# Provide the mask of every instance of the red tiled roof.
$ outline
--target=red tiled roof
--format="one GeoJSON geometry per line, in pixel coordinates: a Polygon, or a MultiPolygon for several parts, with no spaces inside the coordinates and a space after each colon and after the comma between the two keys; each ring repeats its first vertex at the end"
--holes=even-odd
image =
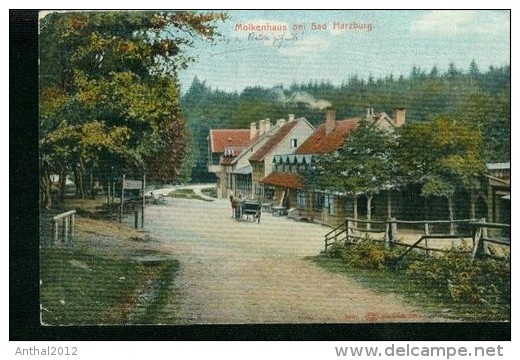
{"type": "Polygon", "coordinates": [[[256,137],[252,139],[250,137],[250,129],[210,129],[210,137],[211,151],[214,153],[223,153],[226,148],[230,146],[237,147],[247,147],[251,143],[256,140],[256,137]]]}
{"type": "Polygon", "coordinates": [[[249,161],[254,162],[259,162],[263,161],[266,155],[275,148],[296,125],[298,120],[294,120],[285,124],[261,147],[249,158],[249,161]]]}
{"type": "Polygon", "coordinates": [[[301,177],[299,174],[293,173],[277,172],[273,172],[259,182],[269,185],[277,186],[285,188],[300,189],[303,187],[301,183],[301,177]]]}
{"type": "Polygon", "coordinates": [[[307,140],[303,142],[301,146],[297,148],[294,154],[324,154],[332,152],[341,146],[348,134],[355,130],[359,124],[359,118],[354,118],[338,121],[336,121],[336,126],[334,130],[326,136],[325,131],[325,124],[322,124],[307,140]]]}

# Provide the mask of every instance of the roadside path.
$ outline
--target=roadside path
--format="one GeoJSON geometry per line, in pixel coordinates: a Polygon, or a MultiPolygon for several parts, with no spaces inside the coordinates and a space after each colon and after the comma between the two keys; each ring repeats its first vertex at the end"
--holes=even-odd
{"type": "Polygon", "coordinates": [[[343,275],[329,272],[312,263],[305,257],[318,255],[323,245],[323,235],[330,229],[319,225],[293,221],[283,217],[274,217],[270,214],[262,214],[261,223],[237,222],[232,219],[229,201],[219,200],[212,202],[182,199],[168,199],[165,206],[147,206],[146,228],[152,232],[152,236],[160,240],[164,251],[171,253],[180,261],[181,269],[172,287],[176,300],[162,310],[159,322],[174,324],[324,323],[420,321],[448,321],[441,318],[434,318],[407,304],[399,296],[376,292],[343,275]]]}

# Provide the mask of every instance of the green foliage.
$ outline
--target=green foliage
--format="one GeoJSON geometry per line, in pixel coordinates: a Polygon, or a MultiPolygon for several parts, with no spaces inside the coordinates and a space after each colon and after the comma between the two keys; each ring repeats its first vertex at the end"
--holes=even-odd
{"type": "Polygon", "coordinates": [[[367,240],[365,241],[361,241],[355,245],[349,246],[343,255],[343,259],[353,266],[368,269],[380,269],[384,268],[386,261],[386,253],[384,247],[377,243],[367,240]]]}
{"type": "Polygon", "coordinates": [[[333,244],[325,254],[330,257],[340,259],[344,264],[353,269],[367,269],[381,271],[392,271],[418,288],[432,292],[437,298],[456,304],[469,305],[473,310],[467,312],[485,312],[488,319],[506,319],[510,311],[511,295],[511,284],[510,259],[506,258],[502,260],[494,259],[477,260],[472,263],[469,255],[470,247],[465,243],[453,248],[452,252],[440,255],[436,253],[426,257],[417,251],[412,251],[397,263],[395,261],[405,250],[399,247],[395,247],[389,250],[385,249],[383,244],[366,239],[356,244],[333,244]]]}
{"type": "Polygon", "coordinates": [[[75,171],[80,182],[85,171],[103,181],[113,166],[117,174],[147,171],[150,180],[170,180],[182,173],[189,177],[189,172],[183,168],[184,158],[188,150],[186,125],[181,116],[179,87],[177,81],[177,72],[195,59],[185,53],[186,47],[195,46],[198,39],[213,40],[216,36],[216,22],[226,18],[225,13],[175,11],[83,11],[79,12],[50,13],[41,20],[40,33],[40,108],[41,155],[47,171],[75,171]]]}
{"type": "Polygon", "coordinates": [[[474,192],[480,188],[480,176],[485,169],[485,164],[482,156],[483,140],[481,132],[462,121],[441,117],[433,121],[405,125],[400,132],[399,144],[397,148],[396,157],[399,164],[398,168],[402,178],[411,183],[421,184],[421,195],[443,197],[448,199],[448,207],[450,219],[455,219],[453,198],[456,191],[474,192]]]}
{"type": "Polygon", "coordinates": [[[394,170],[393,150],[396,146],[395,137],[391,134],[380,129],[367,121],[362,121],[358,129],[349,136],[342,147],[336,152],[318,157],[316,165],[316,171],[318,178],[318,182],[325,185],[325,189],[348,192],[354,194],[361,192],[373,194],[390,184],[391,180],[395,179],[394,170]]]}
{"type": "Polygon", "coordinates": [[[324,253],[327,256],[333,258],[341,258],[343,254],[345,251],[345,245],[341,243],[336,242],[336,243],[331,244],[324,253]]]}
{"type": "Polygon", "coordinates": [[[395,248],[391,250],[387,250],[381,242],[377,242],[370,239],[365,239],[356,243],[340,244],[334,244],[327,250],[326,254],[331,257],[342,259],[348,265],[356,268],[371,269],[377,269],[381,270],[385,268],[390,264],[402,253],[402,249],[395,248]]]}
{"type": "MultiPolygon", "coordinates": [[[[489,307],[491,311],[496,312],[508,310],[510,306],[511,286],[510,262],[506,259],[502,260],[489,259],[471,262],[468,253],[455,252],[442,256],[433,256],[421,262],[414,262],[407,268],[406,273],[410,279],[418,284],[436,289],[440,295],[455,302],[470,304],[476,306],[489,307]]],[[[469,250],[463,246],[453,250],[469,250]]]]}

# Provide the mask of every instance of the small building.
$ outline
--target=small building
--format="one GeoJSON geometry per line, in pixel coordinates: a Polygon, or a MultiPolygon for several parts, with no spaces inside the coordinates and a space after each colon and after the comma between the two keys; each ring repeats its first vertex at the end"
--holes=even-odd
{"type": "Polygon", "coordinates": [[[501,223],[511,223],[511,197],[510,176],[511,178],[510,162],[504,162],[502,163],[490,163],[486,164],[486,172],[484,175],[484,187],[487,211],[487,220],[492,222],[501,223]]]}
{"type": "MultiPolygon", "coordinates": [[[[264,198],[265,190],[262,180],[268,176],[273,172],[273,161],[274,157],[280,154],[292,154],[298,147],[301,144],[314,133],[315,129],[305,118],[296,118],[291,113],[287,122],[283,119],[278,120],[277,124],[280,128],[258,150],[253,153],[249,159],[253,171],[252,176],[253,196],[260,198],[264,198]]],[[[268,193],[268,198],[273,195],[268,193]]]]}
{"type": "Polygon", "coordinates": [[[208,138],[208,171],[215,174],[218,178],[217,183],[217,194],[218,198],[224,198],[228,196],[227,191],[230,179],[226,170],[227,163],[233,158],[237,156],[253,142],[257,139],[259,135],[255,125],[251,124],[251,129],[211,129],[208,138]]]}
{"type": "Polygon", "coordinates": [[[226,184],[226,193],[228,198],[231,195],[237,196],[241,195],[244,199],[254,197],[252,175],[253,169],[249,161],[250,157],[276,134],[279,130],[280,124],[272,125],[270,119],[260,120],[258,136],[250,145],[242,149],[239,153],[223,157],[221,164],[223,165],[228,180],[226,184]]]}
{"type": "MultiPolygon", "coordinates": [[[[323,124],[316,129],[314,133],[291,154],[273,156],[274,171],[260,182],[264,184],[266,195],[273,194],[278,205],[296,209],[299,213],[299,217],[322,222],[331,226],[335,226],[342,222],[346,216],[351,214],[353,207],[352,202],[346,194],[338,192],[330,192],[325,189],[305,187],[302,183],[302,175],[308,167],[312,167],[315,160],[316,155],[329,154],[341,147],[349,135],[357,129],[361,121],[361,117],[336,120],[336,110],[328,110],[323,124]]],[[[373,108],[368,108],[366,118],[376,126],[389,131],[401,126],[405,123],[405,108],[395,108],[393,118],[384,113],[374,113],[373,108]]]]}
{"type": "Polygon", "coordinates": [[[209,141],[210,163],[207,169],[218,176],[217,192],[218,198],[226,198],[233,194],[253,198],[263,193],[263,186],[260,186],[260,180],[272,171],[272,159],[275,153],[285,153],[293,151],[314,132],[314,128],[305,118],[296,118],[290,113],[288,120],[280,119],[273,124],[269,118],[260,120],[257,128],[255,122],[251,123],[250,130],[240,129],[235,130],[227,129],[220,129],[210,130],[209,141]]]}

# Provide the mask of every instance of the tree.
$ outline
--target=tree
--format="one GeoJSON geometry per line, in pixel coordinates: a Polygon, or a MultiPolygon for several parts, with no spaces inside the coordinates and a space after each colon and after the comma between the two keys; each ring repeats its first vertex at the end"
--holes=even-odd
{"type": "Polygon", "coordinates": [[[480,74],[480,72],[477,64],[475,60],[473,59],[470,64],[469,70],[468,74],[469,72],[470,77],[474,78],[478,78],[480,74]]]}
{"type": "MultiPolygon", "coordinates": [[[[216,37],[216,22],[227,17],[222,13],[199,13],[183,11],[169,11],[95,12],[50,13],[40,23],[40,118],[42,166],[42,188],[49,188],[49,171],[64,173],[74,171],[82,197],[84,175],[88,174],[91,196],[96,168],[101,181],[113,166],[119,172],[148,172],[150,178],[174,178],[186,153],[186,137],[185,124],[181,116],[177,73],[195,59],[184,52],[186,46],[194,46],[197,39],[212,40],[216,37]]],[[[50,197],[44,202],[50,206],[50,197]]]]}
{"type": "MultiPolygon", "coordinates": [[[[371,205],[374,195],[383,189],[388,190],[395,179],[395,164],[393,158],[393,150],[396,145],[396,138],[391,132],[380,129],[371,122],[362,120],[354,133],[348,137],[342,147],[333,153],[319,157],[317,163],[318,182],[328,190],[347,192],[353,197],[354,209],[354,219],[358,218],[357,197],[361,192],[367,196],[367,220],[371,220],[371,205]]],[[[366,228],[371,228],[369,223],[366,228]]]]}
{"type": "MultiPolygon", "coordinates": [[[[398,155],[401,172],[407,175],[409,182],[417,182],[422,184],[421,196],[437,196],[446,198],[448,202],[448,208],[450,221],[455,219],[453,199],[456,190],[465,190],[473,194],[479,187],[479,175],[485,170],[485,165],[482,159],[482,135],[462,122],[451,119],[441,117],[434,121],[410,124],[402,128],[399,144],[398,155]]],[[[474,217],[474,197],[472,197],[471,207],[474,217]]],[[[454,226],[452,222],[450,232],[454,234],[454,226]]]]}
{"type": "MultiPolygon", "coordinates": [[[[347,139],[345,143],[339,151],[340,157],[344,160],[341,175],[350,179],[353,186],[366,195],[367,199],[367,220],[371,220],[371,206],[374,195],[382,190],[389,190],[395,180],[395,164],[393,158],[393,150],[396,144],[396,139],[393,133],[379,128],[372,123],[366,121],[362,121],[358,129],[347,139]]],[[[367,223],[367,228],[370,228],[370,223],[367,223]]]]}

